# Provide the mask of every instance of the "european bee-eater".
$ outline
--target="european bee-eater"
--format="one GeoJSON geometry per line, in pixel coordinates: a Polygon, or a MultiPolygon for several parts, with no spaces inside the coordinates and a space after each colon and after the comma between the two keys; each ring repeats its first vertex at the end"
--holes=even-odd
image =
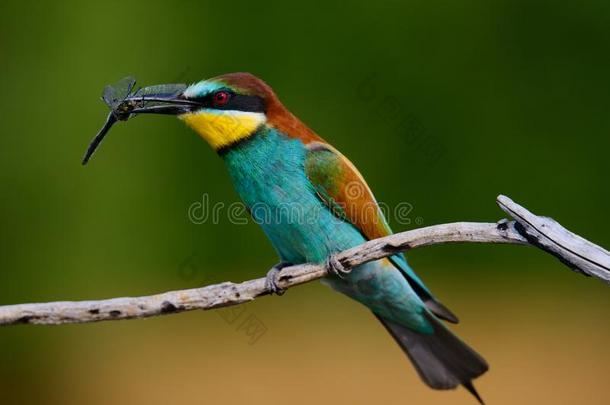
{"type": "MultiPolygon", "coordinates": [[[[190,86],[161,86],[159,95],[149,90],[131,98],[112,112],[105,127],[96,138],[86,156],[87,160],[111,124],[118,119],[126,119],[131,115],[146,113],[175,114],[209,143],[224,161],[238,193],[277,251],[280,261],[267,275],[269,290],[280,293],[276,283],[281,268],[288,264],[325,261],[335,253],[392,233],[369,187],[354,165],[336,149],[315,133],[288,110],[265,82],[248,73],[232,73],[199,82],[190,86]]],[[[487,371],[488,366],[484,359],[443,325],[438,318],[457,324],[457,318],[437,300],[409,266],[403,254],[396,254],[391,257],[359,266],[350,272],[344,272],[334,263],[335,273],[325,278],[325,283],[368,307],[381,322],[410,359],[424,382],[434,389],[451,389],[461,384],[482,402],[472,383],[473,379],[487,371]]]]}

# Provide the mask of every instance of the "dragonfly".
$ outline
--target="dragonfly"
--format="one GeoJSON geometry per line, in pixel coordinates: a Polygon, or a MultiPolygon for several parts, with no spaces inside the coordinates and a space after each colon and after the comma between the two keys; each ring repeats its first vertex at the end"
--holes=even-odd
{"type": "Polygon", "coordinates": [[[181,98],[181,95],[188,86],[184,84],[171,84],[155,85],[136,89],[136,79],[130,76],[122,79],[113,85],[108,85],[104,87],[101,98],[110,110],[104,124],[90,143],[82,160],[82,164],[86,165],[105,137],[113,125],[119,121],[125,121],[139,114],[146,113],[176,114],[188,111],[194,107],[201,106],[198,102],[181,98]]]}

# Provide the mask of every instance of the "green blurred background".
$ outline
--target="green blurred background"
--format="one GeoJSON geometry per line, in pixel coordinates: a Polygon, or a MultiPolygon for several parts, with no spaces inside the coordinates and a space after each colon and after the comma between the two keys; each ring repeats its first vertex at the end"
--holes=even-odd
{"type": "MultiPolygon", "coordinates": [[[[537,213],[552,216],[574,231],[606,247],[610,246],[608,200],[610,5],[607,1],[397,1],[337,3],[319,2],[148,2],[1,2],[0,7],[0,283],[0,304],[140,295],[228,280],[237,281],[263,275],[277,258],[257,224],[235,225],[222,216],[219,223],[192,224],[186,211],[206,193],[212,203],[238,201],[221,161],[193,132],[171,117],[145,116],[115,127],[88,167],[81,167],[80,158],[108,112],[99,99],[102,87],[132,73],[142,85],[193,81],[231,71],[250,71],[268,81],[292,111],[351,158],[367,178],[378,199],[393,207],[404,201],[412,206],[407,223],[392,223],[395,231],[456,220],[495,221],[503,216],[493,199],[503,192],[537,213]]],[[[235,321],[213,312],[198,312],[148,320],[53,327],[16,326],[0,330],[0,404],[237,403],[362,403],[473,404],[466,392],[435,392],[425,387],[389,336],[364,308],[314,282],[280,297],[264,298],[245,306],[235,321]],[[266,331],[254,343],[240,324],[254,318],[266,331]]],[[[427,248],[409,253],[410,261],[438,297],[460,315],[462,323],[453,329],[488,358],[492,370],[477,382],[489,404],[610,404],[607,380],[610,370],[610,290],[602,282],[578,276],[541,251],[512,246],[463,245],[427,248]]]]}

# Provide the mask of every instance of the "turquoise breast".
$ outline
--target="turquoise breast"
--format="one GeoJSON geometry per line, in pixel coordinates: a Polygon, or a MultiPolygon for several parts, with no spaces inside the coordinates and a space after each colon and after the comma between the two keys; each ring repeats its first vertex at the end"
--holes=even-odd
{"type": "Polygon", "coordinates": [[[304,163],[307,150],[300,140],[288,138],[274,129],[266,128],[254,136],[232,148],[223,155],[236,189],[255,221],[262,227],[283,261],[294,263],[323,261],[329,254],[363,243],[364,239],[357,229],[350,224],[334,216],[319,199],[305,174],[304,163]]]}
{"type": "MultiPolygon", "coordinates": [[[[289,138],[270,128],[265,128],[250,138],[234,146],[223,155],[235,188],[251,213],[253,220],[260,225],[272,243],[282,261],[291,263],[322,262],[331,254],[364,243],[365,239],[353,225],[336,217],[318,197],[305,173],[304,163],[307,150],[300,140],[289,138]]],[[[344,279],[329,277],[324,280],[326,284],[362,303],[382,317],[410,326],[414,329],[428,332],[429,326],[422,316],[422,304],[401,273],[391,263],[378,261],[358,266],[344,279]]]]}

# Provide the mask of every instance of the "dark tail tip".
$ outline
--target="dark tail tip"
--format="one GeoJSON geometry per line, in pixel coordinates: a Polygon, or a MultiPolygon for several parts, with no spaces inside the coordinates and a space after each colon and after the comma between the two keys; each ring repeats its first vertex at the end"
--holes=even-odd
{"type": "Polygon", "coordinates": [[[458,324],[459,320],[457,316],[452,312],[444,305],[440,302],[436,300],[431,298],[432,299],[425,300],[424,302],[427,308],[434,314],[438,317],[442,319],[451,323],[458,324]]]}
{"type": "Polygon", "coordinates": [[[481,356],[456,336],[431,314],[426,312],[424,314],[433,327],[434,332],[429,334],[416,332],[407,327],[379,317],[380,320],[411,360],[422,380],[433,389],[452,389],[462,384],[482,405],[482,399],[472,384],[472,380],[480,376],[488,370],[488,364],[481,356]]]}
{"type": "Polygon", "coordinates": [[[462,386],[472,394],[478,401],[481,405],[485,405],[485,403],[475,388],[471,380],[466,382],[462,383],[462,386]]]}

